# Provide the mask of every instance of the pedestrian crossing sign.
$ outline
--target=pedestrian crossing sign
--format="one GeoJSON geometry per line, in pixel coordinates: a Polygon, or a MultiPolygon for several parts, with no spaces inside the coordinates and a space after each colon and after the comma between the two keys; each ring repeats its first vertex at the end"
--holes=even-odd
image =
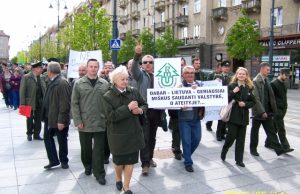
{"type": "Polygon", "coordinates": [[[119,39],[111,39],[110,42],[110,49],[113,50],[119,50],[121,45],[121,40],[119,39]]]}

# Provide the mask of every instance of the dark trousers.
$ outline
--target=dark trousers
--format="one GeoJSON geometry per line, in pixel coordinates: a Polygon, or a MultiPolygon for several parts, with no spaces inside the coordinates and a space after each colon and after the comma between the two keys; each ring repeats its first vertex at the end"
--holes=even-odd
{"type": "Polygon", "coordinates": [[[207,121],[206,123],[206,127],[207,129],[211,129],[213,122],[214,121],[207,121]]]}
{"type": "Polygon", "coordinates": [[[182,152],[180,148],[180,137],[179,122],[178,118],[174,118],[170,117],[169,123],[169,127],[172,131],[172,150],[174,154],[181,154],[182,152]]]}
{"type": "Polygon", "coordinates": [[[35,108],[37,109],[33,111],[32,110],[31,117],[27,118],[26,123],[27,121],[27,130],[26,134],[28,135],[32,135],[33,134],[35,138],[39,137],[40,136],[41,126],[41,110],[39,106],[35,108]]]}
{"type": "Polygon", "coordinates": [[[269,146],[276,150],[278,150],[282,149],[281,144],[280,144],[276,133],[274,127],[272,118],[268,118],[265,120],[253,119],[252,122],[251,134],[250,141],[250,151],[257,151],[258,142],[259,138],[259,129],[262,123],[264,129],[267,136],[267,137],[266,141],[270,143],[270,145],[269,146]]]}
{"type": "Polygon", "coordinates": [[[107,133],[107,131],[105,131],[104,142],[104,159],[109,159],[110,154],[110,150],[108,142],[107,133]]]}
{"type": "Polygon", "coordinates": [[[156,142],[156,134],[158,126],[161,121],[161,118],[162,110],[149,109],[147,112],[147,117],[143,123],[143,130],[144,134],[145,146],[140,152],[140,159],[142,163],[142,167],[151,165],[150,164],[150,160],[153,158],[154,150],[156,142]]]}
{"type": "Polygon", "coordinates": [[[216,136],[217,138],[221,138],[225,136],[226,132],[226,122],[221,121],[223,120],[218,120],[217,130],[216,132],[216,136]]]}
{"type": "Polygon", "coordinates": [[[278,133],[278,136],[281,144],[284,149],[289,149],[290,147],[290,145],[286,137],[286,132],[285,128],[284,119],[283,117],[275,117],[274,122],[275,131],[278,133]]]}
{"type": "Polygon", "coordinates": [[[12,106],[13,106],[12,99],[12,90],[11,89],[9,90],[5,90],[5,92],[3,92],[3,98],[4,96],[5,103],[7,107],[12,106]]]}
{"type": "Polygon", "coordinates": [[[68,163],[68,144],[67,140],[69,128],[69,126],[66,127],[62,130],[58,130],[58,128],[48,128],[48,122],[46,118],[44,125],[44,141],[47,154],[49,161],[51,164],[55,164],[60,162],[63,163],[68,163]],[[57,137],[59,148],[59,159],[57,153],[54,139],[54,135],[58,136],[57,137]]]}
{"type": "Polygon", "coordinates": [[[104,162],[104,147],[105,133],[103,132],[79,132],[79,137],[81,148],[81,160],[83,164],[84,168],[93,170],[93,173],[96,178],[99,178],[100,176],[104,177],[105,175],[104,162]]]}
{"type": "Polygon", "coordinates": [[[236,141],[235,148],[235,161],[238,162],[243,162],[244,149],[246,133],[246,126],[233,124],[233,123],[228,122],[227,124],[228,128],[228,133],[226,136],[225,142],[222,151],[223,153],[227,153],[229,148],[231,147],[234,142],[235,141],[236,141]]]}

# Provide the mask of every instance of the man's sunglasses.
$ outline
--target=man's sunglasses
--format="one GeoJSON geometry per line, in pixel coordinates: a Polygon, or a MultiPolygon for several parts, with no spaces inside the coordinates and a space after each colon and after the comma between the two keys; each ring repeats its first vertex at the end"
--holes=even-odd
{"type": "Polygon", "coordinates": [[[146,63],[153,64],[153,61],[143,61],[143,64],[148,64],[146,63]]]}

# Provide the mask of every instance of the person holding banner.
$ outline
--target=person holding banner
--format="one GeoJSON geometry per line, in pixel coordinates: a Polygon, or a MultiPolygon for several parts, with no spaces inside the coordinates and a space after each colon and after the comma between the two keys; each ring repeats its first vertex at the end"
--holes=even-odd
{"type": "Polygon", "coordinates": [[[228,101],[235,100],[234,104],[233,104],[229,120],[227,123],[228,129],[228,133],[226,137],[224,145],[222,149],[221,155],[221,159],[225,162],[226,155],[229,149],[236,140],[235,153],[235,157],[236,165],[241,167],[245,167],[243,160],[244,149],[247,125],[249,124],[249,109],[253,107],[256,103],[254,95],[251,93],[254,87],[252,82],[249,76],[247,69],[243,68],[244,67],[239,67],[236,72],[231,82],[228,87],[228,94],[229,96],[228,101]]]}
{"type": "Polygon", "coordinates": [[[77,81],[75,83],[72,94],[71,103],[71,109],[74,122],[75,125],[78,129],[79,133],[79,137],[81,148],[81,160],[85,169],[85,173],[88,177],[93,172],[94,175],[99,184],[104,185],[106,184],[104,164],[104,146],[106,126],[106,118],[105,118],[103,102],[104,100],[103,96],[108,89],[109,85],[107,81],[99,77],[98,78],[99,62],[95,59],[89,59],[87,62],[87,74],[77,81]]]}
{"type": "Polygon", "coordinates": [[[33,63],[31,72],[25,75],[24,76],[21,80],[20,89],[20,105],[22,105],[31,106],[32,108],[31,116],[27,119],[27,133],[26,131],[28,141],[32,141],[32,134],[34,139],[39,140],[44,140],[40,137],[41,125],[41,112],[43,97],[45,93],[46,88],[46,84],[42,78],[41,79],[42,69],[42,62],[38,62],[34,64],[33,63]]]}
{"type": "MultiPolygon", "coordinates": [[[[144,149],[142,149],[140,153],[140,157],[142,164],[142,174],[147,176],[149,172],[149,167],[156,167],[157,165],[153,159],[154,150],[156,141],[156,135],[157,129],[161,121],[162,110],[158,109],[148,109],[146,116],[144,119],[143,125],[145,145],[144,149]]],[[[142,59],[142,68],[140,68],[139,61],[142,54],[142,47],[141,43],[137,43],[135,49],[135,53],[132,68],[132,74],[137,83],[137,88],[140,93],[145,101],[147,100],[147,88],[154,88],[154,60],[153,56],[149,55],[145,55],[142,59]]]]}
{"type": "MultiPolygon", "coordinates": [[[[185,170],[188,172],[194,172],[193,165],[193,161],[191,157],[193,153],[197,148],[200,142],[201,138],[201,123],[200,119],[203,115],[203,109],[199,107],[182,107],[179,111],[178,115],[179,121],[180,136],[182,141],[183,154],[184,160],[185,170]]],[[[195,89],[201,85],[201,83],[195,80],[195,70],[193,66],[185,66],[182,70],[182,75],[183,79],[181,87],[191,87],[195,89]]]]}

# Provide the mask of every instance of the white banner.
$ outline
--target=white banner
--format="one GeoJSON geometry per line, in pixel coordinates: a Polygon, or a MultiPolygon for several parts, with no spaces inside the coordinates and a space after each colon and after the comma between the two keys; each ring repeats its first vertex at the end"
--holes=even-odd
{"type": "Polygon", "coordinates": [[[181,58],[156,58],[154,62],[154,88],[173,88],[176,86],[181,84],[181,58]]]}
{"type": "Polygon", "coordinates": [[[103,65],[102,60],[102,52],[101,50],[89,51],[78,51],[70,50],[69,58],[68,71],[68,78],[79,78],[78,71],[80,64],[86,64],[88,60],[89,59],[93,58],[98,60],[99,62],[100,67],[99,70],[102,69],[103,65]]]}
{"type": "Polygon", "coordinates": [[[158,89],[147,89],[147,101],[149,108],[173,108],[188,107],[211,106],[223,106],[228,104],[228,97],[227,86],[215,86],[211,87],[197,87],[195,90],[190,87],[176,88],[170,89],[172,88],[158,89]]]}
{"type": "MultiPolygon", "coordinates": [[[[220,114],[219,116],[220,110],[222,106],[210,106],[205,108],[205,112],[203,120],[204,121],[220,120],[220,114]]],[[[218,86],[222,86],[222,81],[220,80],[215,80],[211,81],[206,81],[202,82],[204,87],[218,86]]]]}

